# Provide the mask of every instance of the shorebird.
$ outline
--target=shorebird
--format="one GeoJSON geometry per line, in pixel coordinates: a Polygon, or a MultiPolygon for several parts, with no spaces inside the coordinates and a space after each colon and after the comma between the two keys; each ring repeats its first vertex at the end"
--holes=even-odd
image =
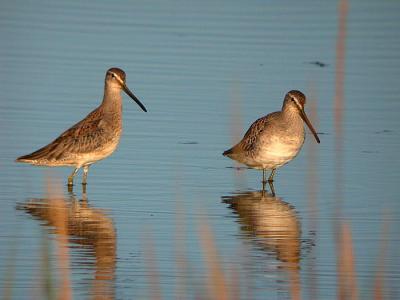
{"type": "Polygon", "coordinates": [[[265,170],[272,170],[267,182],[273,182],[276,169],[284,165],[296,157],[301,149],[305,139],[304,125],[303,121],[306,123],[318,143],[320,143],[319,137],[308,118],[304,109],[306,98],[302,92],[295,90],[291,90],[285,96],[281,111],[271,113],[257,120],[253,123],[245,134],[241,141],[230,149],[226,150],[223,155],[255,169],[263,169],[263,186],[266,182],[265,170]]]}
{"type": "Polygon", "coordinates": [[[68,186],[72,186],[74,177],[80,168],[83,168],[83,175],[82,184],[86,186],[88,172],[90,165],[111,155],[117,147],[119,142],[122,131],[122,102],[121,89],[128,95],[140,106],[143,111],[148,112],[144,106],[129,89],[126,84],[126,76],[124,71],[118,68],[110,68],[106,73],[104,91],[104,95],[102,103],[82,120],[74,125],[49,144],[30,154],[22,156],[16,159],[17,162],[22,162],[40,166],[75,166],[74,170],[68,178],[68,186]]]}

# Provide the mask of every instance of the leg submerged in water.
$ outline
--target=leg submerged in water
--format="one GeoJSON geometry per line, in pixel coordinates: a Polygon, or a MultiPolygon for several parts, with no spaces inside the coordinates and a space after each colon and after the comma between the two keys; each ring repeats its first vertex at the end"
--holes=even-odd
{"type": "Polygon", "coordinates": [[[90,165],[87,165],[83,166],[83,174],[82,185],[86,185],[87,183],[87,177],[90,165]]]}
{"type": "Polygon", "coordinates": [[[77,173],[79,169],[80,168],[75,168],[74,170],[68,178],[68,186],[73,186],[73,179],[74,177],[77,173]]]}

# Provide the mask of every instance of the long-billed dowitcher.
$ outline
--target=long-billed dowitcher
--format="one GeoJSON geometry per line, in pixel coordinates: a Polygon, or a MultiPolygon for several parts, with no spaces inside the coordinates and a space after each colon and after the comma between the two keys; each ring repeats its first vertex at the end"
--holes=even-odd
{"type": "Polygon", "coordinates": [[[320,143],[319,137],[308,118],[304,109],[306,98],[302,92],[296,90],[292,90],[286,94],[283,103],[282,110],[271,113],[255,121],[250,127],[240,142],[230,149],[225,151],[223,155],[231,158],[252,168],[263,170],[263,183],[266,184],[265,169],[272,170],[272,171],[267,181],[272,182],[276,169],[284,165],[296,157],[303,145],[305,137],[303,121],[306,123],[318,143],[320,143]]]}
{"type": "Polygon", "coordinates": [[[16,159],[17,162],[22,162],[40,166],[75,166],[74,170],[68,178],[68,185],[72,186],[74,177],[80,168],[83,168],[83,177],[82,184],[87,184],[87,176],[90,165],[111,155],[117,147],[122,131],[122,101],[121,90],[125,91],[145,112],[147,111],[144,106],[129,89],[126,84],[126,76],[124,71],[118,68],[111,68],[106,73],[105,80],[104,95],[102,103],[82,120],[64,132],[51,143],[30,154],[22,156],[16,159]]]}

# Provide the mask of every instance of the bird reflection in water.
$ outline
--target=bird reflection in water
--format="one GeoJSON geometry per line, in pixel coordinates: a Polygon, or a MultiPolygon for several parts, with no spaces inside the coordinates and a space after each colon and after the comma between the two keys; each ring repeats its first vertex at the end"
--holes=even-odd
{"type": "MultiPolygon", "coordinates": [[[[115,288],[114,283],[115,279],[116,259],[116,231],[112,220],[103,210],[94,208],[88,204],[86,191],[83,191],[82,200],[77,200],[75,195],[71,193],[68,201],[59,196],[46,199],[33,199],[18,206],[18,208],[23,210],[35,217],[46,222],[42,225],[50,227],[58,234],[66,234],[68,241],[67,246],[72,249],[77,249],[81,248],[85,250],[83,255],[93,255],[95,259],[94,262],[95,271],[94,278],[90,292],[93,299],[115,299],[115,288]],[[93,251],[87,251],[88,248],[93,251]],[[60,219],[64,221],[59,222],[60,219]],[[58,228],[65,227],[65,229],[58,228]]],[[[86,268],[92,261],[81,256],[79,261],[86,268]]]]}
{"type": "MultiPolygon", "coordinates": [[[[270,193],[264,189],[260,191],[249,191],[243,192],[229,196],[222,197],[223,202],[228,204],[238,215],[238,220],[242,226],[241,229],[249,237],[255,237],[256,244],[264,250],[275,255],[278,261],[281,262],[280,267],[287,273],[290,289],[291,299],[300,299],[300,272],[301,236],[301,225],[296,212],[293,206],[285,202],[280,198],[274,196],[274,192],[270,193]]],[[[271,188],[273,192],[273,184],[271,188]]]]}

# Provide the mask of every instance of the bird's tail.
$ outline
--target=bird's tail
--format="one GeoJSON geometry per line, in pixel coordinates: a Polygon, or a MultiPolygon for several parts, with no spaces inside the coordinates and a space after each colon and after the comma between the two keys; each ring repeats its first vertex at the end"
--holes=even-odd
{"type": "Polygon", "coordinates": [[[40,164],[40,160],[47,159],[52,152],[53,150],[54,152],[55,145],[50,144],[46,146],[45,146],[34,152],[29,154],[18,157],[15,161],[18,162],[36,164],[40,164]]]}
{"type": "Polygon", "coordinates": [[[25,158],[25,156],[20,156],[22,157],[17,157],[19,158],[15,159],[15,162],[29,163],[32,161],[29,159],[25,158]]]}
{"type": "Polygon", "coordinates": [[[29,154],[27,155],[21,156],[16,159],[15,162],[30,163],[35,163],[33,162],[37,159],[31,154],[29,154]]]}
{"type": "Polygon", "coordinates": [[[228,157],[233,153],[233,149],[232,151],[233,148],[231,148],[223,152],[223,156],[228,156],[228,157]]]}

